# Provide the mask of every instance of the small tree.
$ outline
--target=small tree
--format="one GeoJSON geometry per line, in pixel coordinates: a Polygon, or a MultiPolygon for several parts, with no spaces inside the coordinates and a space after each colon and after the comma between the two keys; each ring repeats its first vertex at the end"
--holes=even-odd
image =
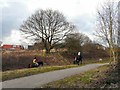
{"type": "Polygon", "coordinates": [[[42,42],[38,42],[34,43],[34,49],[39,50],[43,50],[44,48],[44,46],[42,42]]]}
{"type": "Polygon", "coordinates": [[[70,24],[70,23],[66,21],[66,19],[63,14],[58,11],[54,11],[49,9],[50,10],[39,10],[34,13],[36,14],[34,14],[27,19],[23,24],[24,25],[21,25],[20,29],[25,36],[26,37],[30,39],[31,37],[34,41],[36,39],[43,42],[44,46],[46,50],[46,53],[50,53],[50,51],[53,47],[54,48],[55,45],[63,40],[66,36],[68,34],[74,29],[74,26],[70,24]]]}
{"type": "Polygon", "coordinates": [[[85,35],[81,33],[72,33],[74,34],[70,34],[66,37],[65,42],[65,46],[68,50],[70,52],[74,53],[75,52],[82,51],[82,47],[81,49],[82,45],[83,45],[92,41],[89,39],[90,38],[85,35]]]}

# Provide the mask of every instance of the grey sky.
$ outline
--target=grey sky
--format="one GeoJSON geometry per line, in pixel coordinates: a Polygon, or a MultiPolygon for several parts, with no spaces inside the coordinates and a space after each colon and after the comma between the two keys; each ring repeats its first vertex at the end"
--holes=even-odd
{"type": "Polygon", "coordinates": [[[26,9],[24,5],[20,3],[14,2],[8,4],[11,6],[3,8],[2,11],[2,22],[3,36],[8,36],[10,32],[11,29],[18,29],[20,25],[23,21],[27,13],[26,14],[27,10],[24,9],[26,9]]]}
{"type": "MultiPolygon", "coordinates": [[[[0,25],[2,25],[2,33],[0,30],[0,34],[2,34],[2,39],[3,43],[8,44],[20,44],[20,41],[21,37],[19,32],[19,28],[20,26],[23,22],[25,20],[33,13],[37,10],[40,9],[47,9],[49,8],[54,10],[58,10],[63,13],[68,20],[77,26],[77,29],[81,32],[87,35],[92,39],[93,39],[92,34],[94,32],[96,19],[96,12],[97,6],[102,2],[106,0],[1,0],[0,3],[0,9],[2,9],[2,21],[0,18],[0,25]]],[[[0,39],[1,41],[1,36],[0,39]]]]}

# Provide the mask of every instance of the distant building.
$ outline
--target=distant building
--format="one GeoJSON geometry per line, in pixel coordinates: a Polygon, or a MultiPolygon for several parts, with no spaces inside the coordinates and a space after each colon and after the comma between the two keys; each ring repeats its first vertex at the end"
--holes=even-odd
{"type": "Polygon", "coordinates": [[[34,50],[34,46],[32,45],[28,45],[28,50],[34,50]]]}
{"type": "Polygon", "coordinates": [[[2,49],[5,50],[21,50],[25,48],[21,45],[10,45],[6,44],[2,46],[2,49]]]}

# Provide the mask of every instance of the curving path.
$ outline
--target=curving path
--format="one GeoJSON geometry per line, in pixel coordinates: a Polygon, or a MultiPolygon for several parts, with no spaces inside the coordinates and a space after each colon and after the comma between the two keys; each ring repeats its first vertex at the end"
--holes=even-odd
{"type": "Polygon", "coordinates": [[[35,75],[24,77],[16,79],[6,81],[2,82],[2,88],[33,88],[40,87],[40,85],[46,84],[53,81],[59,80],[64,78],[69,77],[73,75],[81,73],[89,70],[94,69],[100,66],[108,64],[109,63],[106,63],[102,64],[89,64],[84,66],[73,68],[66,69],[54,71],[43,73],[35,75]]]}

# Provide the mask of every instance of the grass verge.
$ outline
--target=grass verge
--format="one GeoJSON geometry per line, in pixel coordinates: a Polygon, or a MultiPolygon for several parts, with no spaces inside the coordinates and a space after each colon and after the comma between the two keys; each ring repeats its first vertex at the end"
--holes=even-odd
{"type": "Polygon", "coordinates": [[[87,71],[78,75],[75,75],[68,78],[63,79],[49,83],[40,87],[45,88],[89,88],[89,85],[91,88],[90,84],[98,80],[100,79],[98,78],[104,78],[107,76],[103,73],[110,68],[110,65],[105,65],[103,66],[102,66],[94,70],[87,71]]]}
{"type": "MultiPolygon", "coordinates": [[[[47,72],[51,71],[64,69],[69,68],[78,67],[78,65],[68,65],[64,66],[45,66],[36,68],[32,68],[17,70],[15,70],[2,72],[2,81],[8,80],[21,77],[28,76],[41,73],[47,72]]],[[[81,66],[81,65],[80,64],[80,66],[81,66]]]]}
{"type": "Polygon", "coordinates": [[[35,68],[22,69],[14,70],[7,71],[3,72],[0,72],[1,73],[2,73],[2,77],[0,77],[1,80],[3,81],[13,79],[22,77],[27,76],[28,76],[41,73],[47,72],[51,71],[64,69],[76,67],[83,66],[87,64],[98,63],[104,63],[109,61],[105,60],[100,62],[91,60],[88,61],[84,61],[84,63],[83,64],[78,66],[79,65],[71,65],[57,66],[46,66],[35,68]]]}

